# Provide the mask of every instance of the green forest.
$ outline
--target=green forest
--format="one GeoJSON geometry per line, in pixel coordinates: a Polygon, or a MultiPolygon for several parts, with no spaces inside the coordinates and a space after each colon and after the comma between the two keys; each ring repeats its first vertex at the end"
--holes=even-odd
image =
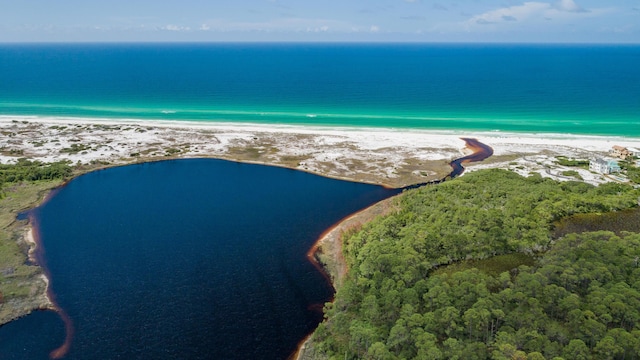
{"type": "Polygon", "coordinates": [[[578,213],[604,213],[637,207],[640,191],[629,186],[611,183],[596,187],[580,182],[558,182],[535,175],[525,178],[505,170],[484,170],[442,184],[409,191],[397,198],[398,211],[373,221],[344,235],[343,252],[349,271],[333,302],[325,306],[326,319],[313,334],[314,357],[337,359],[640,359],[640,234],[624,231],[624,225],[617,224],[616,232],[604,231],[569,234],[557,239],[552,238],[554,224],[559,220],[578,213]]]}
{"type": "Polygon", "coordinates": [[[21,157],[15,164],[0,164],[0,199],[3,195],[2,189],[4,185],[13,183],[30,182],[45,180],[53,180],[70,178],[73,172],[73,170],[68,161],[60,161],[52,163],[43,163],[39,161],[32,161],[21,157]]]}

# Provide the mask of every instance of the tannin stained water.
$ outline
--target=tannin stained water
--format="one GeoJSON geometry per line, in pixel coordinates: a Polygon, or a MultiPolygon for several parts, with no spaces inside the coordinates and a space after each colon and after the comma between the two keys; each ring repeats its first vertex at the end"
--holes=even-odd
{"type": "MultiPolygon", "coordinates": [[[[142,164],[108,169],[84,175],[73,180],[32,213],[38,225],[44,260],[51,277],[51,289],[59,306],[72,319],[74,332],[66,359],[211,359],[284,359],[294,351],[299,341],[312,331],[322,318],[321,305],[332,297],[332,287],[306,258],[306,253],[322,232],[345,216],[398,192],[377,186],[334,180],[287,169],[207,159],[193,159],[142,164]]],[[[58,316],[45,312],[28,316],[0,329],[0,359],[44,358],[65,339],[64,326],[58,316]]]]}

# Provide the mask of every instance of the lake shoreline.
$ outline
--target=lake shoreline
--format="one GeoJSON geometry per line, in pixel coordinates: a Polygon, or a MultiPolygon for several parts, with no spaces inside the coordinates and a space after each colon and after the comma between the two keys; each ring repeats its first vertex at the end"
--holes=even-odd
{"type": "Polygon", "coordinates": [[[640,148],[640,138],[543,133],[518,133],[382,128],[333,127],[242,123],[130,120],[0,115],[0,130],[5,136],[0,139],[0,163],[14,162],[20,157],[47,162],[66,160],[90,169],[176,158],[191,158],[206,157],[289,168],[338,179],[381,185],[391,188],[398,188],[439,179],[451,172],[449,162],[466,154],[464,138],[473,138],[495,149],[490,161],[468,166],[468,171],[485,167],[507,167],[510,162],[542,155],[547,157],[562,156],[577,158],[605,156],[614,145],[640,148]]]}
{"type": "MultiPolygon", "coordinates": [[[[61,118],[20,117],[1,115],[0,130],[5,136],[0,141],[0,163],[9,163],[21,158],[46,162],[67,160],[79,166],[78,175],[109,167],[182,158],[215,158],[240,162],[278,166],[344,180],[382,185],[388,188],[399,188],[444,178],[451,170],[449,162],[474,150],[464,146],[462,137],[474,138],[494,148],[494,155],[485,162],[478,164],[465,164],[466,171],[487,168],[509,168],[524,175],[536,172],[543,176],[554,177],[545,164],[557,156],[575,157],[604,156],[613,145],[640,147],[640,139],[618,137],[551,134],[490,133],[336,127],[317,127],[251,124],[167,122],[61,118]]],[[[347,218],[346,222],[362,213],[366,213],[357,228],[381,211],[377,204],[347,218]]],[[[27,235],[34,224],[27,224],[27,231],[22,227],[22,241],[30,245],[27,256],[31,259],[35,247],[27,235]]],[[[48,305],[36,307],[0,324],[6,323],[34,311],[55,309],[54,303],[48,298],[48,305]]],[[[588,177],[584,180],[595,184],[612,180],[602,177],[588,177]]],[[[342,222],[327,230],[326,235],[340,233],[342,222]]],[[[389,199],[380,203],[388,209],[393,208],[389,199]]],[[[333,251],[340,251],[340,243],[334,243],[333,251]]],[[[41,199],[31,204],[34,208],[42,203],[41,199]]]]}
{"type": "MultiPolygon", "coordinates": [[[[391,197],[383,200],[351,215],[343,219],[325,231],[313,245],[307,254],[307,258],[319,271],[323,272],[335,291],[341,286],[348,271],[348,267],[342,252],[344,234],[356,231],[375,218],[389,214],[395,209],[394,204],[396,198],[403,194],[401,192],[391,197]]],[[[493,154],[493,148],[472,138],[462,138],[466,144],[463,151],[466,155],[451,161],[452,172],[441,179],[435,180],[429,183],[416,184],[405,187],[402,191],[440,184],[447,180],[463,174],[465,169],[462,165],[485,160],[493,154]]],[[[312,332],[301,342],[296,351],[289,359],[296,360],[302,360],[306,358],[306,351],[312,351],[312,332]]],[[[334,301],[333,297],[330,302],[334,301]]]]}

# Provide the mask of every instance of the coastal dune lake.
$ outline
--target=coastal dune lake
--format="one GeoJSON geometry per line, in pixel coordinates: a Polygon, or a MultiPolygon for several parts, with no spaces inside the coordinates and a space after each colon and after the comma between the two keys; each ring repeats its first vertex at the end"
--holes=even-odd
{"type": "MultiPolygon", "coordinates": [[[[344,217],[399,192],[378,186],[335,180],[288,169],[207,159],[189,159],[157,162],[112,168],[83,175],[71,181],[31,214],[38,231],[43,251],[40,255],[50,274],[52,290],[59,305],[72,321],[74,331],[67,359],[285,359],[296,349],[297,345],[322,320],[321,305],[331,299],[333,290],[326,280],[306,258],[306,253],[322,233],[344,217]]],[[[65,326],[59,314],[47,311],[35,313],[0,328],[0,359],[44,359],[65,340],[65,326]]]]}

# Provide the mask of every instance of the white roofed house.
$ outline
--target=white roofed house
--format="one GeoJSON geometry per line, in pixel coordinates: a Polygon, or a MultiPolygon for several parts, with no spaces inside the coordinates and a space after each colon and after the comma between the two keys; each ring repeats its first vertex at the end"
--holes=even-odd
{"type": "Polygon", "coordinates": [[[635,148],[631,147],[627,148],[627,149],[630,153],[630,155],[636,158],[640,158],[640,149],[635,148]]]}
{"type": "Polygon", "coordinates": [[[619,172],[621,169],[618,164],[617,160],[611,159],[595,158],[590,160],[589,166],[589,170],[597,173],[604,174],[610,174],[615,172],[619,172]]]}
{"type": "Polygon", "coordinates": [[[631,160],[633,165],[637,167],[640,167],[640,149],[631,147],[628,148],[628,149],[632,156],[634,160],[631,160]]]}
{"type": "Polygon", "coordinates": [[[589,170],[598,173],[604,174],[608,174],[608,171],[607,162],[600,158],[594,158],[596,159],[591,159],[589,165],[589,170]]]}

